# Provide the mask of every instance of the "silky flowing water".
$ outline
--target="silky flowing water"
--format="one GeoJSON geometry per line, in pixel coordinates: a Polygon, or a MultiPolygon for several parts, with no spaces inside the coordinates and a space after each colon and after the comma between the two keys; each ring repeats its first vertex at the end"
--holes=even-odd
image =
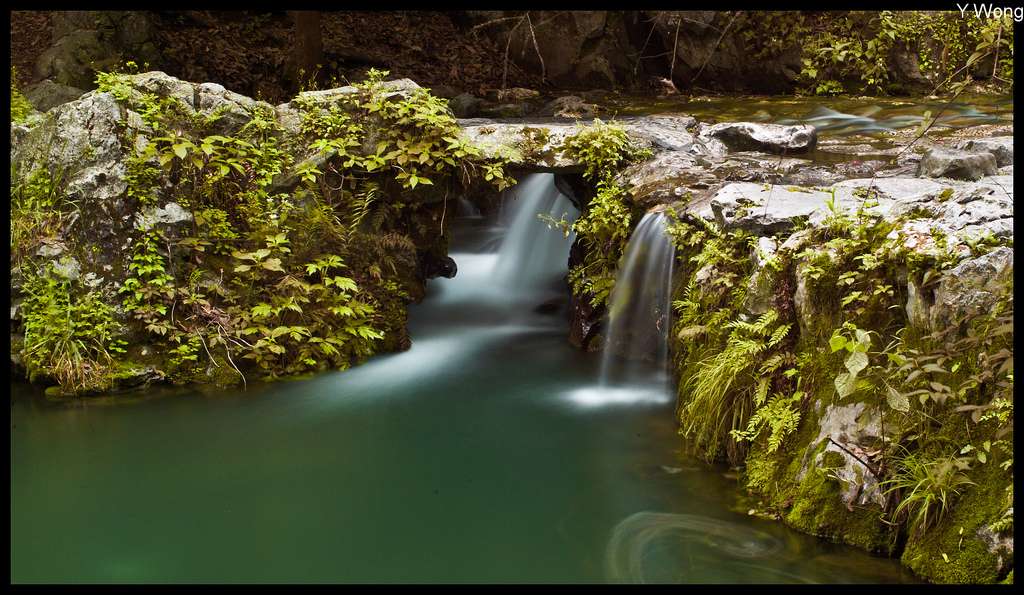
{"type": "MultiPolygon", "coordinates": [[[[689,459],[675,430],[672,397],[579,403],[575,392],[597,383],[600,355],[578,352],[567,343],[565,267],[569,241],[534,218],[523,216],[514,225],[539,225],[528,233],[505,228],[492,218],[462,218],[453,227],[452,255],[460,267],[456,278],[429,281],[426,300],[410,309],[411,350],[379,357],[349,371],[219,393],[153,389],[154,398],[128,406],[54,405],[23,384],[12,385],[11,564],[13,582],[893,582],[914,580],[896,562],[825,542],[734,510],[736,479],[689,459]],[[531,269],[533,283],[508,287],[494,282],[505,238],[522,232],[519,264],[531,269]]],[[[549,198],[532,205],[550,215],[568,203],[534,180],[549,198]]],[[[528,196],[508,199],[525,206],[528,196]]]]}

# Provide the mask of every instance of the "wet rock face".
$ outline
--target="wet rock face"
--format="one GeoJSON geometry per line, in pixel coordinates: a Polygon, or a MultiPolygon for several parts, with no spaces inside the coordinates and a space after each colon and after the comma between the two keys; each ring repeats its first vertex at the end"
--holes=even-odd
{"type": "Polygon", "coordinates": [[[806,125],[790,126],[745,122],[716,124],[701,131],[700,138],[705,141],[714,152],[724,152],[721,147],[734,151],[760,151],[778,154],[794,154],[808,152],[816,146],[817,134],[814,128],[806,125]]]}
{"type": "Polygon", "coordinates": [[[962,180],[978,180],[985,176],[995,175],[997,171],[997,162],[995,156],[988,152],[970,152],[936,147],[932,147],[922,158],[917,171],[917,176],[936,178],[950,178],[962,180]]]}
{"type": "MultiPolygon", "coordinates": [[[[589,352],[598,351],[601,347],[599,339],[605,308],[595,308],[590,302],[590,295],[578,296],[574,294],[570,298],[569,343],[577,348],[589,352]]],[[[568,265],[570,268],[584,262],[586,248],[581,239],[577,238],[571,246],[568,265]]]]}

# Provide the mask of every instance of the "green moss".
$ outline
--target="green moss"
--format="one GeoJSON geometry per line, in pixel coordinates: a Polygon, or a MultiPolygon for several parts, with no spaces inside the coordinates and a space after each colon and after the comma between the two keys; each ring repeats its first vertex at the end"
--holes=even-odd
{"type": "Polygon", "coordinates": [[[872,552],[890,554],[894,545],[890,535],[881,519],[881,511],[874,506],[846,508],[840,498],[841,484],[828,476],[823,469],[809,469],[792,495],[794,506],[782,517],[787,524],[804,532],[862,548],[872,552]]]}
{"type": "MultiPolygon", "coordinates": [[[[978,535],[978,531],[1000,518],[1005,507],[1005,488],[1011,480],[1006,473],[993,463],[980,466],[972,476],[977,484],[964,494],[950,513],[935,527],[922,535],[909,537],[901,561],[919,575],[931,581],[945,583],[994,583],[1001,579],[999,554],[990,552],[986,544],[978,535]]],[[[1012,552],[1009,560],[1003,560],[1003,566],[1012,568],[1012,552]]]]}

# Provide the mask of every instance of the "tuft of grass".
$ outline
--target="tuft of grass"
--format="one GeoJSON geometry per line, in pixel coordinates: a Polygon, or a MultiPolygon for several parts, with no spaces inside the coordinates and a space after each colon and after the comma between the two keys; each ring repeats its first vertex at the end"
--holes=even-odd
{"type": "Polygon", "coordinates": [[[910,530],[919,535],[940,521],[951,508],[966,486],[975,485],[964,471],[967,467],[966,462],[956,456],[945,456],[930,459],[919,453],[912,453],[904,449],[896,463],[896,474],[881,483],[886,488],[885,495],[895,494],[901,499],[891,515],[895,522],[907,521],[910,530]]]}

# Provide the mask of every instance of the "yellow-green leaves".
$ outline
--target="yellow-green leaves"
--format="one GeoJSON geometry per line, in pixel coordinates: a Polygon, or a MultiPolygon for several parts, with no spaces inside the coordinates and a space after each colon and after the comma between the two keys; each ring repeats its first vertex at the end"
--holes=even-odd
{"type": "Polygon", "coordinates": [[[843,349],[849,354],[844,362],[847,371],[836,376],[834,382],[838,394],[842,399],[857,391],[857,382],[858,376],[869,364],[868,352],[871,346],[871,338],[869,332],[848,324],[842,329],[836,329],[829,341],[830,350],[834,353],[843,349]]]}

